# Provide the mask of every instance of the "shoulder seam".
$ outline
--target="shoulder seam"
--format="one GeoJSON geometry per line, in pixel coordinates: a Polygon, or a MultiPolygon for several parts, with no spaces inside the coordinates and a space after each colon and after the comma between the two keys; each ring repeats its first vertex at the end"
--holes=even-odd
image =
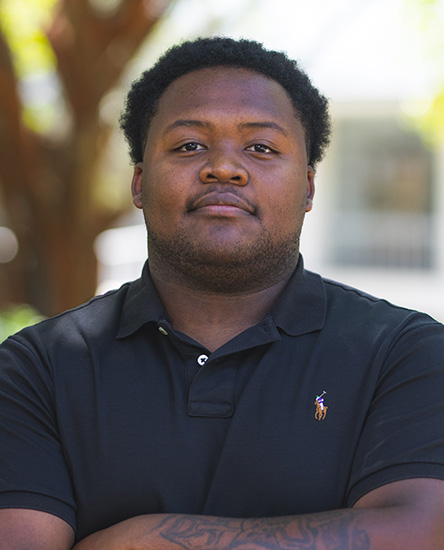
{"type": "Polygon", "coordinates": [[[337,287],[341,289],[345,292],[350,292],[355,294],[372,302],[383,302],[393,308],[413,313],[419,313],[418,311],[394,304],[387,299],[378,297],[367,293],[366,292],[356,288],[340,282],[329,279],[322,279],[326,285],[331,285],[337,287]]]}
{"type": "MultiPolygon", "coordinates": [[[[115,294],[122,290],[125,287],[129,286],[132,282],[126,282],[121,287],[109,291],[104,294],[94,296],[89,300],[75,307],[61,312],[55,315],[48,317],[29,327],[24,328],[31,328],[37,325],[47,324],[47,323],[58,319],[70,314],[81,310],[87,307],[93,303],[99,301],[115,294]]],[[[10,336],[13,337],[21,333],[23,331],[20,331],[10,336]]]]}

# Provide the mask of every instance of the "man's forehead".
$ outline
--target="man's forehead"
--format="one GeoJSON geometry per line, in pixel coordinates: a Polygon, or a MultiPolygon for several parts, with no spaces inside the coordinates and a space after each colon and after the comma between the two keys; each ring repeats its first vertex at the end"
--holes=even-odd
{"type": "Polygon", "coordinates": [[[210,84],[216,79],[225,80],[228,76],[231,81],[238,82],[253,81],[262,80],[267,81],[274,86],[280,88],[287,96],[292,101],[286,89],[275,79],[259,71],[241,66],[221,65],[213,65],[215,66],[204,67],[192,70],[181,75],[173,79],[165,88],[159,98],[160,100],[172,89],[176,89],[186,82],[192,80],[194,84],[197,82],[203,85],[210,84]]]}
{"type": "MultiPolygon", "coordinates": [[[[168,126],[179,124],[176,120],[201,119],[201,116],[194,116],[195,113],[214,112],[226,113],[227,115],[250,111],[252,115],[251,120],[252,125],[257,117],[257,124],[270,120],[270,125],[279,120],[285,121],[297,114],[290,97],[286,90],[275,80],[256,71],[238,67],[216,66],[189,72],[173,81],[166,89],[159,100],[154,118],[160,116],[168,126]]],[[[282,128],[286,125],[280,124],[282,128]]]]}

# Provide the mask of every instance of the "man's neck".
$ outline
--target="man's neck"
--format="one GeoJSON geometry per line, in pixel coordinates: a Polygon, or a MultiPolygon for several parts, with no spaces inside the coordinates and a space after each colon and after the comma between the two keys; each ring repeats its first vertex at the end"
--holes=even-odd
{"type": "Polygon", "coordinates": [[[166,279],[150,266],[151,276],[173,327],[198,342],[209,350],[214,351],[240,333],[258,323],[270,310],[290,277],[291,273],[274,284],[266,288],[254,289],[240,293],[225,294],[200,290],[192,288],[170,279],[166,279]]]}

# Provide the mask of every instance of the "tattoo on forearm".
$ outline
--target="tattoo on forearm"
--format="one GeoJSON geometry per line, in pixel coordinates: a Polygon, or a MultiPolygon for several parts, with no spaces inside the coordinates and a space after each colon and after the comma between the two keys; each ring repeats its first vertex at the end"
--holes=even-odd
{"type": "Polygon", "coordinates": [[[156,530],[165,539],[186,550],[293,550],[370,550],[370,540],[367,532],[357,527],[356,515],[344,510],[322,514],[287,517],[239,520],[235,519],[184,515],[171,515],[164,519],[156,530]]]}
{"type": "Polygon", "coordinates": [[[208,550],[211,548],[218,548],[226,537],[232,537],[235,532],[233,520],[225,518],[219,518],[188,515],[170,515],[160,525],[158,529],[162,537],[188,550],[208,550]]]}

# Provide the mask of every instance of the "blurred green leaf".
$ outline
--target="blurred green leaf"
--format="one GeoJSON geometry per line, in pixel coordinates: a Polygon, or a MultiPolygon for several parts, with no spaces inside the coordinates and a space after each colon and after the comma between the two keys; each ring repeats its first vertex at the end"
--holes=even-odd
{"type": "Polygon", "coordinates": [[[444,63],[444,0],[405,0],[410,17],[411,23],[421,34],[423,39],[423,48],[436,68],[436,87],[427,109],[412,118],[413,125],[420,130],[425,141],[432,146],[444,142],[444,84],[442,70],[444,63]]]}
{"type": "MultiPolygon", "coordinates": [[[[56,79],[56,59],[48,38],[43,31],[53,13],[58,0],[0,0],[0,27],[6,38],[11,50],[13,62],[16,74],[21,84],[22,92],[25,88],[29,89],[33,80],[52,80],[56,79]]],[[[48,98],[36,97],[36,93],[32,94],[28,92],[23,95],[24,119],[27,125],[35,131],[40,132],[45,132],[51,124],[54,117],[52,112],[55,94],[48,98]]],[[[33,89],[37,89],[34,83],[33,89]]]]}
{"type": "Polygon", "coordinates": [[[0,342],[4,341],[9,336],[17,332],[25,327],[36,323],[44,319],[44,317],[38,313],[35,309],[27,305],[20,305],[12,306],[7,309],[0,311],[0,342]]]}
{"type": "Polygon", "coordinates": [[[16,71],[21,78],[30,74],[55,69],[55,58],[48,39],[42,30],[51,15],[56,4],[56,0],[1,0],[0,5],[0,24],[12,49],[16,71]]]}

